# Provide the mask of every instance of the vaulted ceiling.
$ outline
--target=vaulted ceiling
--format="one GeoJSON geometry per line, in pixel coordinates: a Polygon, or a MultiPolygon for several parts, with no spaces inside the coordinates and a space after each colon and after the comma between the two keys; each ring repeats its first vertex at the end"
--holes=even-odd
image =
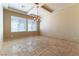
{"type": "MultiPolygon", "coordinates": [[[[3,4],[4,8],[8,9],[11,8],[13,8],[9,10],[15,9],[13,10],[17,11],[16,10],[26,13],[24,14],[37,14],[37,8],[35,4],[33,3],[10,3],[6,4],[7,3],[3,4]]],[[[39,6],[45,5],[44,4],[51,8],[51,9],[55,11],[56,10],[57,10],[67,7],[74,4],[70,3],[40,3],[39,6]]],[[[45,9],[42,8],[40,7],[38,9],[39,13],[38,13],[40,16],[40,12],[45,9]]]]}

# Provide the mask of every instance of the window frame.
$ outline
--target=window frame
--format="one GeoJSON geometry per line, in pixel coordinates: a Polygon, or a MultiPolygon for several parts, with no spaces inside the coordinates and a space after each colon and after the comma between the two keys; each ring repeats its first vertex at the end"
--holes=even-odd
{"type": "MultiPolygon", "coordinates": [[[[36,30],[28,31],[28,21],[29,19],[24,17],[12,15],[11,17],[10,15],[10,28],[11,26],[10,32],[12,33],[16,33],[27,32],[37,32],[38,30],[38,22],[36,21],[35,20],[36,24],[36,30]],[[11,18],[12,16],[15,17],[23,18],[26,19],[26,30],[24,31],[18,31],[12,32],[11,29],[12,31],[11,22],[11,18]]],[[[29,18],[32,20],[34,19],[29,18]]]]}
{"type": "MultiPolygon", "coordinates": [[[[22,32],[27,32],[27,20],[26,20],[26,24],[25,27],[26,25],[26,30],[24,31],[12,31],[12,26],[11,28],[12,24],[10,24],[11,30],[9,31],[13,33],[22,32]]],[[[16,17],[25,19],[27,18],[23,18],[25,17],[16,16],[12,15],[11,17],[10,15],[10,23],[12,21],[11,18],[12,17],[16,17]]]]}
{"type": "MultiPolygon", "coordinates": [[[[38,29],[37,25],[38,27],[38,22],[36,21],[35,20],[36,24],[36,30],[27,31],[30,32],[34,32],[38,31],[37,27],[38,29]]],[[[31,19],[27,19],[30,20],[31,20],[31,19]]],[[[34,19],[32,19],[32,20],[33,20],[34,19]]],[[[28,22],[28,24],[29,24],[29,23],[28,22]]],[[[33,24],[33,23],[32,22],[32,24],[33,24]]],[[[28,27],[27,26],[27,28],[28,28],[28,27]]]]}

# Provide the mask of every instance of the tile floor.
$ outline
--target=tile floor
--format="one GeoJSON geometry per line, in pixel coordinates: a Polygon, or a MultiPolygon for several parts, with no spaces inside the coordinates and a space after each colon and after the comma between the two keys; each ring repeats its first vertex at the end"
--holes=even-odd
{"type": "Polygon", "coordinates": [[[34,37],[30,37],[18,39],[16,39],[6,42],[4,42],[3,47],[0,51],[0,55],[3,56],[79,56],[79,43],[78,43],[71,41],[59,39],[55,39],[42,36],[36,36],[34,37]]]}

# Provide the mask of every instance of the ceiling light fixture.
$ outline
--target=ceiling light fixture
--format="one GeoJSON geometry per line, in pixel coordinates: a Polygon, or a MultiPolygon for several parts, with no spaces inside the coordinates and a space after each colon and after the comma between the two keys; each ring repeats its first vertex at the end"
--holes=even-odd
{"type": "Polygon", "coordinates": [[[40,21],[40,16],[38,15],[38,11],[39,5],[38,7],[39,3],[35,3],[36,5],[37,11],[37,15],[33,16],[35,18],[32,18],[36,21],[40,21]]]}

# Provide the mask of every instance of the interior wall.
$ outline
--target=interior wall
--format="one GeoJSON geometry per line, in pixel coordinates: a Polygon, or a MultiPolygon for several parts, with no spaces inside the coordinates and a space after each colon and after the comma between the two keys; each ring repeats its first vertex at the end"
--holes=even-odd
{"type": "MultiPolygon", "coordinates": [[[[12,38],[20,38],[30,36],[39,35],[39,31],[29,32],[11,32],[11,16],[14,16],[26,18],[29,19],[27,18],[31,18],[31,17],[18,13],[4,9],[4,33],[5,35],[4,36],[5,40],[8,40],[12,38]]],[[[37,26],[37,28],[38,28],[38,27],[37,26]]]]}
{"type": "Polygon", "coordinates": [[[43,11],[44,14],[42,20],[41,18],[40,29],[40,34],[46,36],[48,36],[54,38],[64,39],[74,41],[79,42],[79,4],[74,4],[76,5],[69,6],[60,10],[56,10],[55,12],[55,9],[53,13],[49,13],[45,11],[43,11]]]}
{"type": "Polygon", "coordinates": [[[0,49],[2,47],[3,39],[3,9],[1,3],[0,5],[0,49]]]}

